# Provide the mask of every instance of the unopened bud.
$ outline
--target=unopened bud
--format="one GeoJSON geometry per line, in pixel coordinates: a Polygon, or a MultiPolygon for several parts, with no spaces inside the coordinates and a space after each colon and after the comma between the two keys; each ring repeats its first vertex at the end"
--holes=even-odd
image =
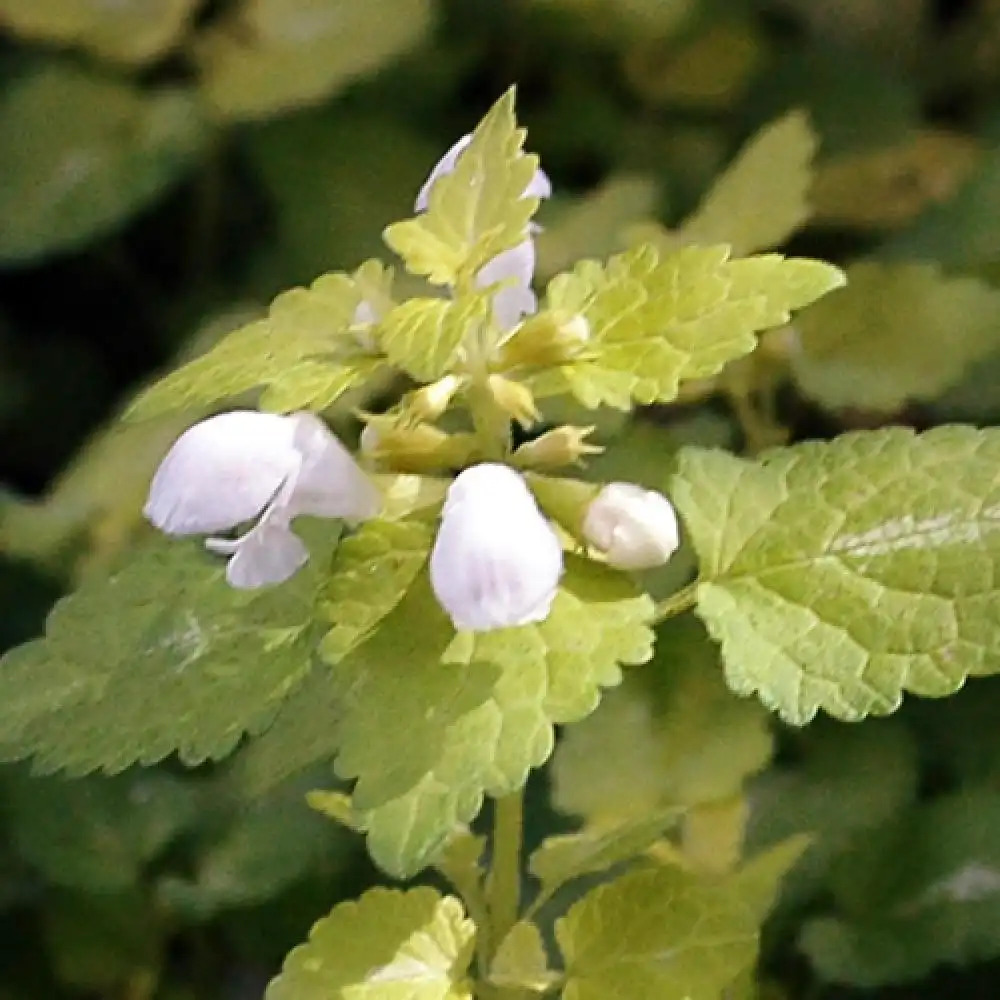
{"type": "Polygon", "coordinates": [[[450,486],[443,509],[441,525],[430,558],[430,578],[435,595],[457,629],[483,631],[518,626],[544,620],[549,614],[563,570],[563,551],[557,535],[541,512],[520,474],[505,465],[486,463],[463,470],[450,486]]]}
{"type": "Polygon", "coordinates": [[[527,387],[521,384],[507,379],[500,375],[489,375],[487,382],[489,391],[494,401],[499,408],[523,427],[530,427],[540,419],[533,395],[527,387]]]}
{"type": "Polygon", "coordinates": [[[564,425],[547,432],[518,448],[513,456],[514,463],[523,468],[549,468],[565,466],[579,463],[584,456],[598,454],[604,450],[601,446],[590,444],[585,439],[595,430],[594,426],[582,427],[570,425],[564,425]]]}
{"type": "Polygon", "coordinates": [[[393,418],[370,417],[369,422],[362,432],[360,442],[362,452],[377,463],[398,472],[423,473],[452,469],[467,464],[475,452],[476,440],[473,435],[465,433],[449,434],[429,424],[422,423],[411,426],[402,426],[393,422],[393,418]]]}
{"type": "Polygon", "coordinates": [[[462,380],[457,376],[451,374],[446,376],[409,394],[406,400],[406,409],[415,418],[422,421],[434,421],[445,412],[455,394],[462,385],[462,380]]]}
{"type": "Polygon", "coordinates": [[[572,314],[559,310],[543,312],[526,320],[504,344],[501,349],[501,363],[511,367],[518,366],[549,367],[569,362],[580,355],[590,338],[589,322],[581,313],[572,314]]]}
{"type": "Polygon", "coordinates": [[[666,563],[679,545],[679,528],[673,504],[661,494],[630,483],[614,482],[604,487],[589,506],[583,521],[583,533],[589,544],[604,555],[609,565],[622,570],[649,569],[666,563]]]}

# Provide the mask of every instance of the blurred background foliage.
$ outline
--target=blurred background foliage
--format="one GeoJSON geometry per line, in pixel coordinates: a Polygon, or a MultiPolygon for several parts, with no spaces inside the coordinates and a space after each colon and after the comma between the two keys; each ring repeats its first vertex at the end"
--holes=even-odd
{"type": "MultiPolygon", "coordinates": [[[[381,252],[381,228],[407,214],[426,171],[512,81],[519,84],[519,114],[556,188],[541,217],[539,274],[545,279],[583,255],[604,255],[633,242],[729,241],[741,252],[774,248],[831,259],[849,268],[850,285],[766,340],[762,350],[668,408],[595,416],[608,451],[590,471],[663,488],[677,447],[692,442],[744,449],[892,423],[1000,422],[1000,3],[995,0],[108,0],[0,0],[0,589],[4,648],[37,634],[54,597],[118,557],[143,530],[139,512],[151,472],[173,438],[199,414],[117,428],[114,415],[149,377],[258,314],[277,291],[381,252]]],[[[763,998],[997,997],[1000,979],[1000,682],[980,681],[941,704],[911,700],[896,717],[850,726],[825,722],[791,732],[724,690],[711,646],[693,620],[666,631],[654,665],[636,673],[588,720],[566,733],[550,769],[531,785],[531,839],[679,803],[689,811],[676,843],[659,845],[713,869],[801,830],[814,836],[767,930],[763,998]]],[[[329,783],[329,774],[303,774],[256,796],[240,757],[193,773],[172,765],[71,781],[0,769],[0,1000],[87,997],[133,1000],[259,997],[282,957],[322,912],[378,880],[358,841],[306,807],[303,790],[329,783]]],[[[684,556],[649,581],[654,592],[668,593],[692,568],[684,556]]],[[[355,397],[330,416],[347,428],[355,397]]]]}

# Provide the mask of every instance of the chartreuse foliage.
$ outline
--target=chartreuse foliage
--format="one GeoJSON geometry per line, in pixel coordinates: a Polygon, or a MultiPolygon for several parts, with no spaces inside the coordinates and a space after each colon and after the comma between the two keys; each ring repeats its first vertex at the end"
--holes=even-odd
{"type": "Polygon", "coordinates": [[[56,605],[47,624],[46,637],[20,647],[5,657],[0,678],[0,751],[7,760],[31,755],[39,768],[79,774],[96,769],[119,771],[134,762],[151,763],[176,752],[189,765],[228,755],[243,735],[267,728],[281,703],[307,674],[320,631],[314,618],[318,587],[336,534],[324,525],[316,534],[312,561],[288,586],[273,590],[241,592],[223,586],[223,567],[193,545],[157,539],[147,543],[107,579],[94,579],[56,605]]]}
{"type": "Polygon", "coordinates": [[[634,404],[674,400],[681,381],[714,376],[726,363],[753,352],[757,332],[786,323],[793,311],[804,307],[843,282],[842,272],[821,262],[770,255],[732,260],[727,246],[689,247],[663,256],[651,246],[645,245],[612,257],[606,264],[584,260],[569,273],[555,277],[548,287],[547,307],[584,316],[589,324],[590,340],[580,358],[540,375],[536,388],[541,395],[569,392],[587,408],[608,405],[627,410],[634,404]]]}
{"type": "Polygon", "coordinates": [[[157,382],[138,396],[126,413],[126,419],[144,419],[174,410],[201,407],[264,387],[261,408],[284,412],[300,409],[323,410],[342,394],[374,373],[383,362],[369,336],[373,318],[390,306],[391,274],[376,261],[368,261],[353,274],[333,273],[319,277],[309,289],[296,288],[282,294],[272,303],[268,315],[227,335],[211,350],[157,382]]]}
{"type": "MultiPolygon", "coordinates": [[[[412,381],[394,403],[371,398],[363,460],[385,493],[381,515],[360,525],[303,524],[312,557],[287,583],[248,592],[227,587],[221,562],[192,542],[145,541],[107,578],[92,577],[53,610],[44,636],[8,654],[0,665],[0,755],[49,772],[119,771],[175,754],[184,765],[218,760],[248,743],[224,775],[230,790],[274,791],[240,825],[221,821],[206,838],[191,833],[195,805],[166,780],[160,798],[90,867],[51,834],[52,803],[13,796],[18,832],[39,871],[60,870],[68,892],[95,885],[126,892],[180,839],[202,847],[184,870],[155,882],[158,905],[193,920],[258,901],[297,880],[324,856],[325,818],[304,811],[302,788],[279,783],[313,765],[331,765],[344,785],[309,797],[316,810],[365,836],[370,857],[388,874],[406,878],[434,865],[458,892],[374,890],[323,917],[271,985],[268,1000],[443,1000],[561,991],[568,1000],[673,996],[704,1000],[750,994],[762,925],[782,879],[817,832],[810,859],[852,859],[827,913],[807,928],[805,951],[830,977],[876,982],[901,968],[890,951],[870,952],[866,928],[931,937],[941,902],[964,906],[995,890],[994,858],[973,837],[952,855],[886,885],[877,868],[896,845],[879,803],[840,789],[866,821],[837,828],[807,790],[830,758],[806,743],[797,762],[745,788],[773,754],[767,707],[799,725],[823,710],[844,720],[895,711],[905,692],[939,696],[998,669],[1000,438],[990,429],[882,430],[772,451],[755,460],[690,446],[642,476],[669,489],[697,564],[697,580],[656,605],[633,576],[585,544],[586,511],[599,487],[565,477],[592,449],[589,426],[557,426],[516,457],[511,426],[545,420],[549,396],[576,410],[675,402],[685,383],[710,378],[754,352],[758,339],[845,282],[841,270],[813,259],[743,253],[783,242],[805,218],[815,136],[797,111],[759,133],[681,229],[601,261],[583,260],[550,280],[537,317],[505,330],[495,296],[514,282],[480,288],[483,268],[533,237],[535,156],[524,151],[511,91],[496,103],[418,212],[383,234],[412,277],[440,287],[407,299],[378,260],[279,295],[267,313],[138,395],[129,419],[202,411],[258,393],[262,409],[325,411],[352,390],[412,381]],[[450,476],[474,454],[533,470],[524,480],[561,524],[565,570],[543,621],[481,632],[457,631],[435,597],[428,565],[450,476]],[[531,772],[553,757],[558,726],[570,726],[553,763],[553,804],[580,827],[542,841],[526,861],[535,896],[522,905],[523,791],[531,772]],[[439,478],[405,474],[405,447],[450,435],[470,447],[433,466],[439,478]],[[544,921],[573,893],[575,901],[553,926],[558,955],[547,953],[544,921]],[[488,796],[495,826],[490,843],[471,827],[488,796]],[[852,835],[877,828],[879,837],[861,853],[852,835]],[[756,810],[770,800],[770,828],[756,810]]],[[[828,405],[889,404],[936,392],[989,348],[996,294],[976,279],[943,277],[929,266],[868,264],[850,272],[856,283],[800,319],[803,355],[790,361],[797,379],[828,405]],[[905,335],[929,342],[961,315],[953,356],[937,366],[923,347],[908,351],[880,397],[838,395],[843,367],[900,356],[905,335]],[[835,341],[827,371],[808,367],[835,341]],[[868,330],[876,304],[889,315],[868,330]]],[[[251,27],[265,70],[297,66],[300,46],[273,37],[283,2],[234,7],[234,24],[201,36],[206,91],[225,115],[263,114],[232,26],[251,27]]],[[[912,743],[888,730],[853,747],[855,764],[872,755],[894,773],[879,788],[891,805],[908,805],[915,785],[912,743]]],[[[80,807],[84,842],[99,818],[117,824],[130,774],[80,807]]],[[[361,69],[324,64],[320,23],[297,98],[361,69]]],[[[383,42],[393,50],[420,36],[427,4],[402,2],[383,42]]],[[[929,953],[942,960],[990,954],[995,942],[968,918],[962,938],[929,953]]],[[[288,3],[306,22],[332,10],[370,31],[365,5],[288,3]]],[[[930,842],[938,814],[912,817],[930,842]]]]}
{"type": "Polygon", "coordinates": [[[769,453],[758,463],[717,452],[692,449],[682,452],[672,491],[699,556],[697,611],[722,647],[728,683],[740,694],[757,693],[765,704],[793,723],[805,724],[821,709],[848,721],[896,710],[905,692],[938,697],[956,691],[969,676],[989,675],[1000,669],[1000,642],[994,626],[1000,603],[995,581],[1000,551],[999,435],[993,431],[951,425],[917,435],[903,428],[846,435],[828,444],[809,443],[769,453]]]}

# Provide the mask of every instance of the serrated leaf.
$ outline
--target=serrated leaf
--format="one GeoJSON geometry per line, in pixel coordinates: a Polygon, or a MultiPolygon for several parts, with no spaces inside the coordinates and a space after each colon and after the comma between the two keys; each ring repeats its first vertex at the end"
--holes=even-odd
{"type": "Polygon", "coordinates": [[[636,997],[683,997],[687,1000],[719,1000],[722,990],[755,961],[759,920],[729,882],[693,875],[676,866],[633,871],[588,893],[556,923],[556,937],[565,960],[566,972],[565,1000],[631,1000],[636,997]]]}
{"type": "Polygon", "coordinates": [[[782,245],[810,217],[808,195],[812,180],[812,161],[819,141],[802,111],[792,111],[764,127],[749,140],[737,157],[715,182],[698,207],[669,238],[688,244],[729,244],[735,257],[782,245]]]}
{"type": "Polygon", "coordinates": [[[500,943],[491,963],[489,971],[489,981],[496,986],[542,993],[550,991],[557,983],[559,976],[548,968],[548,960],[540,931],[535,924],[527,921],[518,921],[500,943]]]}
{"type": "Polygon", "coordinates": [[[1000,640],[993,625],[1000,610],[1000,594],[994,584],[1000,552],[999,483],[1000,433],[950,425],[918,435],[901,428],[849,434],[828,443],[815,442],[773,451],[756,462],[713,451],[683,450],[671,492],[699,556],[698,613],[722,648],[728,683],[740,694],[755,694],[792,724],[805,724],[820,710],[849,721],[897,709],[905,691],[930,697],[953,693],[970,676],[991,674],[1000,669],[1000,640]]]}
{"type": "Polygon", "coordinates": [[[377,7],[348,0],[247,0],[228,17],[202,33],[195,45],[204,97],[218,115],[228,119],[244,120],[262,118],[323,100],[354,79],[369,74],[417,44],[431,26],[431,0],[382,0],[377,7]]]}
{"type": "Polygon", "coordinates": [[[269,984],[265,1000],[473,1000],[467,975],[474,943],[475,927],[465,916],[458,900],[425,887],[404,891],[375,888],[364,894],[357,902],[342,903],[312,928],[309,941],[290,952],[280,975],[269,984]]]}
{"type": "Polygon", "coordinates": [[[756,345],[756,333],[788,321],[791,314],[843,283],[843,274],[833,266],[816,261],[767,255],[730,261],[727,247],[688,247],[663,257],[652,246],[641,246],[611,258],[605,266],[586,260],[548,284],[547,307],[582,314],[589,323],[590,337],[584,357],[537,379],[538,395],[569,391],[587,408],[606,404],[626,410],[634,401],[644,404],[675,399],[681,381],[713,376],[728,362],[751,352],[756,345]]]}
{"type": "Polygon", "coordinates": [[[514,110],[514,91],[510,90],[494,104],[472,135],[472,140],[459,157],[454,170],[438,178],[431,189],[428,210],[415,217],[389,226],[384,233],[386,243],[403,259],[410,273],[425,276],[434,284],[456,285],[463,277],[468,279],[493,257],[521,242],[526,237],[528,223],[538,206],[538,198],[522,198],[538,166],[538,158],[522,152],[525,131],[517,127],[514,110]]]}
{"type": "Polygon", "coordinates": [[[1000,347],[1000,291],[975,278],[946,278],[934,264],[882,264],[868,261],[848,268],[848,285],[816,305],[797,320],[801,349],[790,356],[792,373],[802,391],[828,408],[854,407],[891,413],[911,400],[930,400],[958,381],[968,368],[1000,347]]]}
{"type": "Polygon", "coordinates": [[[536,275],[547,276],[570,267],[583,256],[601,259],[624,248],[626,243],[623,237],[626,228],[655,213],[659,196],[658,185],[651,176],[619,172],[610,176],[597,187],[566,207],[561,214],[547,220],[545,228],[538,234],[535,241],[537,258],[536,275]]]}
{"type": "Polygon", "coordinates": [[[109,7],[100,0],[0,0],[0,24],[28,39],[51,43],[76,45],[89,50],[103,58],[138,64],[149,61],[174,45],[185,28],[200,0],[126,0],[109,7]]]}
{"type": "Polygon", "coordinates": [[[334,625],[321,642],[320,654],[330,662],[338,661],[369,636],[374,628],[399,604],[414,579],[426,562],[433,539],[431,526],[414,521],[390,521],[374,520],[367,522],[338,547],[321,603],[322,614],[334,625]]]}
{"type": "Polygon", "coordinates": [[[53,885],[96,893],[126,892],[138,883],[146,865],[155,859],[177,835],[194,825],[200,806],[195,789],[163,773],[137,770],[113,777],[95,776],[73,780],[12,775],[4,784],[6,815],[10,836],[19,853],[53,885]]]}
{"type": "Polygon", "coordinates": [[[286,585],[255,591],[235,591],[224,582],[224,563],[203,552],[196,543],[157,537],[135,552],[118,572],[105,579],[91,580],[56,605],[47,623],[46,636],[11,651],[0,663],[0,752],[6,760],[31,756],[37,768],[80,774],[97,769],[120,771],[132,762],[151,763],[175,752],[190,765],[229,755],[244,733],[257,733],[269,726],[280,704],[306,676],[318,636],[313,613],[320,579],[336,536],[336,527],[317,523],[311,561],[286,585]]]}
{"type": "Polygon", "coordinates": [[[154,202],[187,171],[201,151],[206,134],[205,124],[189,94],[179,90],[142,91],[128,84],[55,64],[48,64],[9,83],[0,102],[0,173],[5,178],[0,190],[0,262],[25,262],[74,249],[121,226],[130,216],[154,202]]]}
{"type": "Polygon", "coordinates": [[[532,854],[529,861],[529,870],[541,883],[542,892],[548,897],[566,883],[587,874],[598,872],[635,859],[664,835],[666,831],[680,820],[683,811],[675,807],[668,807],[612,827],[587,828],[577,833],[547,837],[532,854]]]}
{"type": "Polygon", "coordinates": [[[413,298],[391,310],[380,327],[380,343],[388,358],[418,381],[429,382],[449,372],[464,337],[488,319],[490,308],[490,296],[480,295],[464,297],[455,302],[441,299],[413,298]]]}
{"type": "Polygon", "coordinates": [[[734,697],[723,680],[718,651],[696,620],[689,616],[661,625],[653,659],[643,670],[628,674],[620,687],[607,693],[596,713],[566,731],[552,762],[553,802],[559,810],[604,824],[627,818],[641,818],[664,806],[687,807],[737,795],[745,779],[767,763],[773,746],[766,713],[760,705],[734,697]]]}
{"type": "Polygon", "coordinates": [[[553,726],[582,718],[596,707],[600,689],[620,682],[619,663],[640,663],[650,656],[652,602],[636,593],[626,578],[585,560],[569,557],[564,581],[548,619],[540,624],[463,637],[455,644],[452,627],[435,601],[425,575],[419,575],[406,596],[371,639],[334,668],[343,690],[343,743],[336,770],[343,778],[357,778],[353,806],[363,813],[371,855],[388,871],[405,877],[427,864],[459,823],[467,822],[478,812],[484,793],[499,797],[523,786],[529,770],[542,764],[553,750],[553,726]]]}
{"type": "Polygon", "coordinates": [[[351,275],[336,271],[319,277],[308,289],[296,288],[280,294],[270,306],[268,316],[228,334],[211,350],[163,378],[138,395],[123,416],[128,420],[146,419],[173,410],[200,407],[264,386],[263,407],[285,413],[298,409],[322,410],[332,404],[339,396],[373,374],[383,362],[365,349],[364,339],[352,330],[358,308],[366,298],[366,286],[373,271],[384,273],[379,262],[369,261],[351,275]]]}

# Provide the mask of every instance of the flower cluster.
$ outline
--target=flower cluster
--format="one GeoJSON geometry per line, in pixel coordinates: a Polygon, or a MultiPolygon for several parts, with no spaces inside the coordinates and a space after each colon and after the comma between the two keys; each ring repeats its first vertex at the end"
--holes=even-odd
{"type": "MultiPolygon", "coordinates": [[[[303,412],[286,415],[240,410],[211,417],[190,428],[176,441],[154,475],[144,514],[156,527],[170,535],[205,535],[208,550],[229,557],[225,577],[236,588],[253,588],[283,582],[308,560],[307,549],[290,524],[300,514],[357,521],[378,517],[382,501],[374,482],[317,416],[303,412]],[[228,534],[251,522],[252,526],[241,535],[228,534]]],[[[457,629],[483,631],[538,622],[548,617],[563,571],[563,539],[541,509],[521,472],[499,462],[478,462],[461,471],[449,486],[430,560],[431,583],[438,599],[457,629]]],[[[617,569],[640,570],[665,563],[678,546],[678,524],[671,503],[661,495],[627,483],[611,483],[589,498],[579,518],[576,541],[617,569]]],[[[532,328],[521,320],[536,313],[537,301],[531,286],[535,267],[534,225],[528,224],[522,241],[488,261],[475,276],[480,289],[498,285],[492,301],[494,323],[507,335],[516,329],[531,336],[532,328]]],[[[543,436],[523,451],[536,458],[563,440],[567,456],[576,457],[596,449],[582,442],[586,431],[566,427],[543,436]]],[[[428,211],[435,181],[454,170],[472,136],[464,136],[436,165],[416,198],[416,212],[428,211]]],[[[461,383],[449,376],[415,396],[433,416],[443,410],[461,383]]],[[[579,317],[551,330],[538,323],[538,337],[586,339],[579,317]]],[[[551,191],[547,176],[538,169],[522,197],[547,197],[551,191]]],[[[532,417],[531,396],[505,407],[517,419],[532,417]]],[[[367,445],[378,448],[381,442],[375,418],[367,430],[367,445]]],[[[500,379],[507,396],[514,394],[517,384],[500,379]]]]}

